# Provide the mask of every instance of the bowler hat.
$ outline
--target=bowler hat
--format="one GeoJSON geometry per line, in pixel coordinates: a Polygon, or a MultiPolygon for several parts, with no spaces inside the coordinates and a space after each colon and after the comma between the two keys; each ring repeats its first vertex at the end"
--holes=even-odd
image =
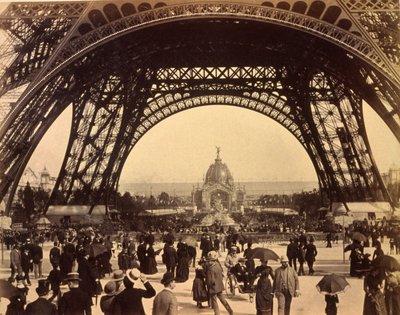
{"type": "Polygon", "coordinates": [[[288,256],[283,255],[280,257],[280,261],[283,262],[289,262],[288,258],[286,257],[288,256]]]}
{"type": "Polygon", "coordinates": [[[107,282],[104,288],[104,293],[109,296],[112,296],[116,294],[117,290],[116,284],[115,281],[111,281],[107,282]]]}
{"type": "Polygon", "coordinates": [[[81,279],[79,277],[79,273],[75,272],[70,272],[72,273],[68,273],[67,276],[66,280],[69,281],[81,281],[81,279]]]}
{"type": "Polygon", "coordinates": [[[110,280],[115,281],[122,281],[124,278],[124,274],[122,270],[116,270],[113,272],[112,279],[110,280]]]}
{"type": "Polygon", "coordinates": [[[127,270],[126,275],[129,280],[133,283],[139,279],[141,272],[140,274],[140,270],[136,268],[132,268],[132,269],[127,270]]]}
{"type": "Polygon", "coordinates": [[[162,278],[160,282],[165,286],[169,284],[171,282],[175,280],[173,274],[171,272],[168,272],[164,273],[162,278]]]}
{"type": "Polygon", "coordinates": [[[38,282],[38,287],[36,289],[37,294],[40,296],[42,296],[48,294],[49,290],[49,283],[45,280],[47,279],[39,279],[38,282]]]}

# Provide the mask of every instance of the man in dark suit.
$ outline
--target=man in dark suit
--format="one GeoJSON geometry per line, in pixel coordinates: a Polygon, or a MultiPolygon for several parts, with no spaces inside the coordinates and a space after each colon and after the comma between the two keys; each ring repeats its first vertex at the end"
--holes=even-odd
{"type": "Polygon", "coordinates": [[[178,307],[177,300],[175,296],[172,291],[175,287],[174,275],[170,272],[166,272],[160,282],[165,286],[163,290],[157,294],[153,302],[153,306],[152,315],[178,315],[178,307]]]}
{"type": "Polygon", "coordinates": [[[59,244],[56,240],[54,243],[54,247],[52,248],[51,249],[49,253],[49,259],[51,264],[54,265],[60,265],[60,262],[61,250],[58,246],[59,244]]]}
{"type": "Polygon", "coordinates": [[[92,315],[91,305],[92,307],[92,300],[90,296],[86,292],[79,288],[79,283],[81,280],[78,273],[72,272],[67,275],[67,279],[70,290],[63,295],[60,300],[59,307],[59,315],[92,315]]]}
{"type": "Polygon", "coordinates": [[[156,292],[152,286],[148,281],[145,276],[146,275],[141,274],[139,270],[134,268],[127,271],[124,280],[125,289],[115,297],[113,314],[118,315],[145,315],[144,308],[142,302],[142,298],[151,298],[155,296],[156,292]],[[140,279],[144,285],[145,289],[146,290],[134,288],[134,283],[140,279]]]}
{"type": "Polygon", "coordinates": [[[37,240],[35,240],[34,244],[31,249],[31,253],[32,257],[35,279],[41,278],[43,277],[42,272],[43,248],[42,250],[42,248],[37,240]]]}
{"type": "Polygon", "coordinates": [[[175,269],[177,264],[178,258],[176,249],[173,246],[173,242],[172,240],[168,240],[165,247],[164,246],[163,261],[165,263],[167,270],[167,272],[171,272],[174,277],[175,275],[175,269]]]}
{"type": "Polygon", "coordinates": [[[25,312],[28,315],[56,315],[57,313],[56,306],[45,298],[49,291],[48,285],[46,281],[47,280],[41,279],[38,282],[38,286],[36,289],[36,291],[38,295],[39,296],[37,300],[27,305],[25,312]]]}

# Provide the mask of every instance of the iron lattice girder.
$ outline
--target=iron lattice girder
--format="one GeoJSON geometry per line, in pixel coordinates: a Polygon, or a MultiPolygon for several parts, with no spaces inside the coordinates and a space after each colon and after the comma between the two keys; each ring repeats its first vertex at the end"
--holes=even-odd
{"type": "MultiPolygon", "coordinates": [[[[152,90],[152,86],[161,83],[156,76],[160,64],[173,66],[178,55],[181,62],[205,68],[203,79],[192,80],[188,88],[187,104],[193,101],[194,106],[203,105],[225,89],[228,94],[235,96],[235,92],[248,93],[248,85],[241,90],[246,81],[235,77],[233,69],[221,71],[206,69],[207,64],[217,68],[218,60],[221,68],[231,64],[232,69],[237,61],[245,55],[241,52],[247,49],[242,48],[236,56],[233,49],[249,41],[242,38],[237,39],[238,45],[225,45],[225,51],[211,50],[210,47],[224,47],[220,32],[212,36],[208,34],[208,45],[192,36],[193,44],[189,47],[180,44],[188,39],[184,37],[180,38],[177,33],[166,36],[161,29],[141,33],[145,39],[132,41],[138,33],[117,40],[84,56],[72,66],[65,67],[59,77],[44,87],[31,101],[18,118],[20,124],[30,120],[29,110],[36,111],[39,116],[32,116],[38,120],[46,116],[46,111],[55,112],[54,106],[62,107],[73,101],[86,109],[88,102],[95,103],[108,95],[116,96],[123,91],[117,90],[108,90],[100,85],[101,79],[108,79],[115,75],[118,81],[135,68],[142,69],[142,78],[136,72],[124,92],[129,95],[131,90],[136,91],[130,97],[120,98],[125,113],[119,118],[121,129],[117,132],[112,132],[114,141],[110,142],[110,152],[105,156],[101,153],[102,147],[94,145],[101,140],[111,123],[112,109],[100,114],[95,105],[87,114],[89,121],[94,120],[103,126],[100,133],[85,135],[85,131],[76,127],[72,139],[75,152],[86,157],[90,154],[97,158],[84,160],[80,166],[66,160],[63,166],[67,171],[60,175],[60,188],[69,195],[76,180],[83,186],[88,186],[90,190],[98,190],[101,196],[111,187],[116,187],[116,183],[124,162],[138,137],[145,121],[145,111],[149,104],[149,100],[155,97],[154,93],[164,93],[166,101],[169,93],[173,96],[174,87],[164,79],[164,86],[170,86],[168,93],[162,90],[152,90]],[[84,91],[89,91],[93,86],[94,98],[79,101],[84,91]],[[69,98],[59,100],[61,93],[67,93],[69,98]],[[206,86],[213,86],[212,96],[206,86]],[[98,71],[101,67],[107,69],[106,73],[98,71]],[[221,82],[211,85],[210,81],[221,82]],[[156,32],[160,32],[159,37],[155,37],[156,32]],[[144,45],[141,51],[137,48],[144,45]]],[[[247,70],[242,59],[243,72],[256,74],[254,82],[260,82],[267,85],[272,81],[271,66],[276,70],[283,89],[275,88],[289,104],[295,104],[303,95],[298,94],[299,83],[303,80],[310,81],[310,75],[326,70],[325,76],[332,77],[346,85],[348,90],[354,89],[361,95],[362,82],[355,82],[352,77],[347,78],[346,68],[356,69],[355,77],[361,76],[360,69],[371,75],[370,69],[360,61],[354,59],[354,64],[348,59],[334,60],[339,57],[345,57],[345,53],[339,53],[330,46],[318,45],[311,41],[308,51],[290,51],[290,44],[278,50],[279,45],[266,45],[269,39],[268,34],[264,33],[266,38],[252,47],[258,50],[257,54],[247,54],[248,59],[257,56],[261,59],[251,60],[247,70]],[[286,75],[282,69],[285,60],[291,75],[286,75]],[[277,58],[268,58],[279,51],[284,53],[277,58]],[[296,59],[298,55],[308,56],[305,60],[296,59]],[[261,65],[257,66],[256,61],[262,61],[261,65]],[[260,79],[260,74],[264,73],[264,79],[260,79]],[[300,78],[293,73],[301,73],[300,78]],[[259,69],[252,71],[248,68],[259,69]]],[[[327,156],[332,153],[320,145],[321,137],[328,139],[334,136],[332,132],[322,133],[316,128],[312,129],[313,120],[306,115],[306,108],[310,107],[310,97],[312,88],[305,89],[307,101],[301,107],[290,105],[297,115],[301,113],[305,118],[292,123],[294,116],[270,114],[275,119],[281,119],[282,124],[298,133],[297,137],[303,137],[315,165],[323,167],[317,171],[321,182],[331,185],[347,162],[343,159],[331,162],[327,156]]],[[[30,138],[31,133],[37,135],[44,132],[46,125],[34,122],[26,128],[11,122],[9,126],[14,130],[6,130],[6,141],[0,144],[0,149],[5,148],[6,143],[22,143],[30,138]]],[[[22,148],[21,155],[15,153],[9,146],[4,151],[8,156],[6,174],[14,181],[23,165],[19,159],[23,157],[22,161],[27,163],[27,154],[35,147],[35,142],[27,141],[27,148],[22,148]]],[[[339,99],[345,94],[343,89],[338,89],[337,83],[330,96],[329,91],[332,87],[320,87],[315,102],[339,99]]],[[[333,187],[337,201],[343,193],[341,185],[355,185],[347,180],[333,187]]],[[[184,110],[185,103],[180,103],[172,97],[179,111],[184,110]]],[[[264,108],[261,103],[248,101],[249,107],[254,106],[264,108]]],[[[81,117],[77,114],[77,126],[82,126],[81,117]]],[[[172,109],[174,104],[168,101],[165,109],[172,109]]],[[[307,37],[298,36],[297,43],[303,42],[307,37]]],[[[169,116],[159,115],[158,121],[169,116]]],[[[369,184],[364,182],[362,189],[366,189],[369,184]]],[[[377,82],[381,77],[377,76],[372,82],[377,82]]],[[[246,107],[244,102],[237,106],[246,107]]],[[[242,99],[250,98],[243,94],[242,99]]],[[[263,85],[258,89],[262,93],[263,85]]],[[[148,126],[154,126],[155,120],[148,126]]],[[[339,152],[339,146],[333,150],[339,152]]],[[[351,169],[352,173],[359,169],[351,169]]],[[[205,26],[199,23],[199,28],[205,26]]],[[[317,104],[319,109],[323,105],[317,104]]],[[[180,82],[171,82],[175,85],[180,82]]]]}

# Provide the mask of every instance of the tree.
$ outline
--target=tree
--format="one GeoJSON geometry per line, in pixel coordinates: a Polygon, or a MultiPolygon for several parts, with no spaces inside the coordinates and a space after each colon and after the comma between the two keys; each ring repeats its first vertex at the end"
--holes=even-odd
{"type": "Polygon", "coordinates": [[[22,198],[22,202],[25,212],[26,215],[29,222],[31,221],[31,217],[34,213],[35,209],[34,198],[34,193],[28,181],[27,184],[24,189],[23,191],[22,198]]]}

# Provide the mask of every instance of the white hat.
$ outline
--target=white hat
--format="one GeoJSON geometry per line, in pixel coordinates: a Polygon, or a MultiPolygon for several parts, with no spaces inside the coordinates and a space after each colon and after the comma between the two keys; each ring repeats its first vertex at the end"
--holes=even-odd
{"type": "Polygon", "coordinates": [[[280,258],[280,261],[283,262],[289,262],[289,260],[286,255],[282,255],[280,258]]]}
{"type": "Polygon", "coordinates": [[[128,270],[127,269],[126,274],[127,278],[133,283],[139,279],[141,273],[139,269],[135,268],[132,269],[128,270]]]}

